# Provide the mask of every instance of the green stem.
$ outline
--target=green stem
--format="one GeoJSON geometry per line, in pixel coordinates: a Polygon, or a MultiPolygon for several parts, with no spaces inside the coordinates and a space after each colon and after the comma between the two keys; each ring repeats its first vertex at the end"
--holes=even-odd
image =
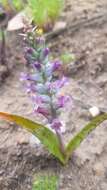
{"type": "Polygon", "coordinates": [[[65,146],[63,142],[61,133],[58,131],[56,131],[56,135],[57,135],[59,141],[60,147],[61,152],[65,155],[65,146]]]}

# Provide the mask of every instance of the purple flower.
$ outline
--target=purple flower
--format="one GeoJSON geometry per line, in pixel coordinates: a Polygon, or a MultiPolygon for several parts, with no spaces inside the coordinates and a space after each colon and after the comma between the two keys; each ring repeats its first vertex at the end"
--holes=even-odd
{"type": "Polygon", "coordinates": [[[50,65],[50,63],[46,65],[44,71],[47,78],[50,79],[48,77],[52,76],[52,65],[50,65]]]}
{"type": "Polygon", "coordinates": [[[56,89],[53,84],[53,81],[52,83],[49,79],[45,84],[46,88],[49,93],[54,93],[56,89]]]}
{"type": "Polygon", "coordinates": [[[58,97],[56,105],[57,109],[59,108],[63,108],[67,102],[68,103],[70,100],[70,96],[62,96],[58,97]]]}
{"type": "Polygon", "coordinates": [[[39,82],[36,86],[36,92],[40,94],[46,94],[46,86],[44,84],[40,83],[39,82]]]}
{"type": "Polygon", "coordinates": [[[28,83],[25,85],[25,89],[27,93],[35,93],[36,92],[35,85],[32,83],[28,83]]]}
{"type": "Polygon", "coordinates": [[[29,80],[30,77],[29,74],[25,73],[21,73],[20,80],[20,81],[24,81],[29,80]]]}
{"type": "Polygon", "coordinates": [[[40,105],[35,111],[40,114],[41,114],[47,118],[50,114],[49,111],[50,110],[44,107],[40,107],[40,105]]]}
{"type": "Polygon", "coordinates": [[[43,103],[49,104],[50,102],[51,101],[49,96],[47,95],[34,95],[36,96],[32,96],[32,101],[37,104],[40,105],[41,104],[45,104],[43,103]]]}
{"type": "Polygon", "coordinates": [[[62,125],[60,121],[58,121],[60,120],[56,118],[52,121],[51,126],[51,128],[55,130],[55,131],[60,130],[60,129],[62,125]]]}
{"type": "MultiPolygon", "coordinates": [[[[58,92],[60,88],[61,88],[66,84],[68,83],[68,79],[66,77],[62,77],[64,78],[57,80],[53,82],[54,81],[47,81],[47,83],[45,84],[50,93],[53,93],[54,94],[58,92]]],[[[48,80],[49,80],[49,79],[48,78],[48,80]]]]}
{"type": "Polygon", "coordinates": [[[45,43],[45,39],[42,37],[37,37],[35,42],[36,42],[37,45],[43,45],[45,43]]]}
{"type": "Polygon", "coordinates": [[[50,51],[49,48],[45,48],[43,52],[43,54],[46,58],[48,56],[50,51]]]}
{"type": "Polygon", "coordinates": [[[43,79],[41,73],[35,73],[37,74],[32,74],[29,78],[29,80],[34,81],[40,83],[44,82],[43,81],[43,79]]]}
{"type": "Polygon", "coordinates": [[[26,47],[25,50],[25,54],[33,54],[34,50],[34,49],[30,47],[31,48],[26,47]]]}
{"type": "Polygon", "coordinates": [[[68,79],[65,77],[64,77],[60,79],[55,81],[56,82],[51,82],[48,84],[50,91],[50,92],[57,93],[59,90],[61,88],[66,84],[68,83],[68,79]]]}
{"type": "Polygon", "coordinates": [[[35,68],[39,71],[41,68],[41,64],[37,61],[33,63],[33,68],[35,68]]]}
{"type": "Polygon", "coordinates": [[[56,81],[56,86],[57,88],[61,88],[66,84],[68,84],[68,78],[67,78],[63,76],[63,78],[56,81]]]}
{"type": "Polygon", "coordinates": [[[50,92],[51,90],[52,83],[48,80],[45,84],[47,91],[50,92]]]}
{"type": "Polygon", "coordinates": [[[61,66],[61,63],[57,61],[56,61],[52,63],[48,62],[45,66],[45,73],[46,77],[49,77],[53,75],[53,72],[58,71],[58,70],[61,66]]]}
{"type": "Polygon", "coordinates": [[[32,81],[39,82],[43,82],[43,78],[42,78],[41,74],[36,73],[38,74],[32,74],[30,75],[25,73],[21,73],[20,81],[32,81]]]}
{"type": "Polygon", "coordinates": [[[53,72],[59,70],[60,67],[61,69],[61,62],[60,61],[56,61],[52,63],[52,68],[53,72]]]}
{"type": "Polygon", "coordinates": [[[59,108],[63,108],[66,104],[66,103],[70,101],[70,97],[66,96],[60,95],[60,90],[64,85],[68,83],[68,79],[64,76],[61,67],[62,69],[62,62],[58,60],[53,61],[49,60],[48,56],[50,52],[49,48],[45,46],[45,40],[42,36],[38,37],[37,35],[36,39],[32,34],[32,39],[30,43],[29,35],[27,42],[29,43],[28,46],[29,46],[25,51],[25,58],[27,62],[31,65],[30,69],[32,69],[29,73],[29,74],[22,73],[21,76],[21,81],[25,81],[25,86],[28,93],[30,93],[34,105],[34,109],[35,113],[38,113],[42,115],[47,119],[48,123],[51,127],[53,129],[56,131],[58,130],[62,131],[60,129],[62,125],[61,121],[59,120],[59,116],[61,109],[59,108]],[[33,41],[35,43],[32,45],[33,41]]]}

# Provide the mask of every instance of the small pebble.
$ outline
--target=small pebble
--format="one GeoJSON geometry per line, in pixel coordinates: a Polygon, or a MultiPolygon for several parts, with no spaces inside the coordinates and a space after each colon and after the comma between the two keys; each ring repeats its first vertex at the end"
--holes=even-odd
{"type": "Polygon", "coordinates": [[[105,171],[104,167],[102,163],[98,162],[99,163],[96,163],[93,167],[94,174],[97,176],[101,176],[104,175],[105,171]]]}
{"type": "Polygon", "coordinates": [[[90,108],[89,111],[92,117],[98,116],[100,113],[100,111],[98,107],[94,106],[90,108]]]}
{"type": "Polygon", "coordinates": [[[56,30],[64,29],[66,27],[67,23],[63,21],[58,21],[60,22],[56,22],[55,27],[54,25],[53,31],[58,31],[56,30]]]}

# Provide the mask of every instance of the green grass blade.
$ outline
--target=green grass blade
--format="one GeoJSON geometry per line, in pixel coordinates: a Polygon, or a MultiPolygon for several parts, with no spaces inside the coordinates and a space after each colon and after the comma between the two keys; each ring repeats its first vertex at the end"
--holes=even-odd
{"type": "Polygon", "coordinates": [[[35,122],[32,121],[28,119],[17,115],[4,113],[0,112],[0,117],[4,118],[4,119],[15,123],[26,129],[36,136],[41,142],[43,144],[47,147],[49,151],[63,163],[64,163],[64,156],[61,152],[58,138],[57,137],[53,132],[44,126],[35,122]]]}
{"type": "Polygon", "coordinates": [[[104,121],[107,120],[107,113],[103,113],[105,114],[102,114],[98,116],[97,116],[88,124],[71,140],[68,144],[66,148],[66,157],[67,155],[66,159],[66,163],[67,162],[69,158],[72,153],[80,144],[88,135],[89,133],[90,135],[90,132],[94,129],[100,124],[104,121]]]}

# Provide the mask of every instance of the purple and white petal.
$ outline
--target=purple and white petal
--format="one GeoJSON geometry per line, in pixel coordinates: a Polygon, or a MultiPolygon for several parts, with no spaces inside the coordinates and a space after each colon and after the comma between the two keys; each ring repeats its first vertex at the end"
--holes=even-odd
{"type": "Polygon", "coordinates": [[[42,106],[38,106],[36,110],[35,108],[35,112],[36,112],[42,115],[47,118],[49,118],[47,117],[51,114],[50,113],[49,109],[42,106]]]}
{"type": "Polygon", "coordinates": [[[48,56],[50,51],[49,48],[45,48],[43,51],[44,58],[45,57],[47,57],[48,56]]]}
{"type": "Polygon", "coordinates": [[[56,61],[52,63],[52,68],[53,72],[59,70],[61,67],[62,63],[60,61],[56,61]]]}
{"type": "Polygon", "coordinates": [[[41,66],[40,62],[36,61],[32,64],[32,65],[34,69],[38,70],[39,72],[41,68],[41,66]]]}
{"type": "Polygon", "coordinates": [[[62,125],[61,121],[57,118],[55,118],[52,122],[50,126],[52,126],[50,127],[56,131],[58,131],[56,130],[60,131],[62,125]]]}
{"type": "Polygon", "coordinates": [[[60,108],[64,108],[62,107],[66,106],[67,103],[70,102],[71,99],[70,96],[59,96],[57,99],[56,105],[57,109],[60,108]]]}
{"type": "Polygon", "coordinates": [[[29,74],[25,73],[22,72],[20,76],[20,81],[24,81],[29,80],[29,74]]]}

